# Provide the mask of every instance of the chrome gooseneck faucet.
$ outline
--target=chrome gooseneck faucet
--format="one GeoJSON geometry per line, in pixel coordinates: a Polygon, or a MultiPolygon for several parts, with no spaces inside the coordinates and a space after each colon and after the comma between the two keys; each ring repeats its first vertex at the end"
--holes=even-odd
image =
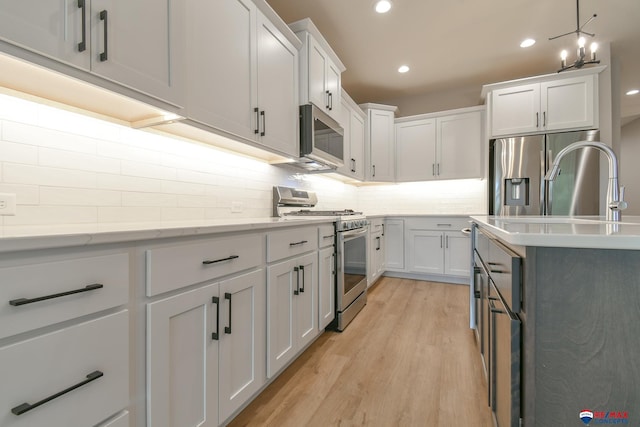
{"type": "Polygon", "coordinates": [[[601,142],[595,141],[580,141],[571,144],[560,151],[557,155],[551,168],[545,177],[545,180],[552,181],[556,179],[560,172],[560,162],[565,155],[577,149],[588,147],[592,147],[601,151],[607,156],[608,162],[609,174],[606,201],[607,202],[606,217],[607,221],[621,221],[621,211],[627,208],[627,204],[624,200],[624,187],[619,187],[618,180],[618,160],[613,150],[608,146],[601,142]]]}

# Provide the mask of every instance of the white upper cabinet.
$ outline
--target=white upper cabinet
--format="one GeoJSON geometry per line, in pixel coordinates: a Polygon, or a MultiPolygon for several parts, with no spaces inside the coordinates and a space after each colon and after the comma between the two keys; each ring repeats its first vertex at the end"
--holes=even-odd
{"type": "Polygon", "coordinates": [[[298,156],[298,95],[297,91],[298,65],[297,49],[263,14],[251,0],[225,0],[213,2],[204,0],[195,0],[189,3],[188,16],[189,25],[188,36],[188,99],[187,116],[193,120],[289,156],[298,156]]]}
{"type": "Polygon", "coordinates": [[[259,12],[258,19],[258,58],[257,62],[258,82],[258,101],[256,105],[259,110],[259,121],[258,126],[261,144],[284,154],[295,157],[299,157],[299,110],[297,86],[298,82],[298,51],[277,29],[263,14],[259,12]]]}
{"type": "Polygon", "coordinates": [[[342,104],[340,124],[344,130],[344,165],[336,170],[341,174],[363,181],[365,178],[365,114],[349,96],[346,92],[342,91],[342,96],[341,100],[342,104]]]}
{"type": "Polygon", "coordinates": [[[134,2],[123,2],[112,0],[61,0],[55,1],[40,0],[25,2],[15,2],[3,1],[0,10],[0,39],[41,55],[84,70],[178,107],[184,105],[185,97],[184,83],[185,45],[185,3],[177,0],[142,0],[134,2]]]}
{"type": "Polygon", "coordinates": [[[396,140],[396,181],[420,181],[434,179],[436,175],[436,120],[432,118],[399,123],[395,124],[396,140]]]}
{"type": "Polygon", "coordinates": [[[448,112],[417,116],[398,119],[395,124],[396,140],[396,178],[397,182],[443,179],[480,178],[482,173],[483,110],[475,107],[470,109],[454,110],[448,112]]]}
{"type": "Polygon", "coordinates": [[[489,106],[491,129],[491,136],[496,137],[546,132],[597,128],[599,124],[598,93],[598,74],[593,72],[590,74],[559,78],[526,84],[519,83],[515,85],[501,84],[499,88],[491,89],[489,106]]]}
{"type": "Polygon", "coordinates": [[[378,104],[363,104],[359,106],[365,111],[367,119],[365,130],[365,147],[368,153],[369,167],[365,178],[370,181],[391,182],[395,181],[395,138],[394,117],[397,107],[378,104]]]}
{"type": "Polygon", "coordinates": [[[437,127],[437,144],[436,149],[437,165],[436,170],[438,179],[451,179],[478,178],[482,177],[482,171],[483,111],[474,111],[465,113],[448,115],[436,119],[437,127]]]}
{"type": "Polygon", "coordinates": [[[342,63],[317,28],[310,19],[306,18],[288,25],[304,43],[300,53],[300,104],[311,103],[325,112],[337,121],[340,121],[341,99],[341,75],[345,68],[342,63]]]}

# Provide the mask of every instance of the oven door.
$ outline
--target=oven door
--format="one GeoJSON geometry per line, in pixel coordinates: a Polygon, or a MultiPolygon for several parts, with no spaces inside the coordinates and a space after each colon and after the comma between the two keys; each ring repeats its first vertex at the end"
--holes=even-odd
{"type": "Polygon", "coordinates": [[[338,232],[338,256],[337,307],[338,311],[344,311],[367,287],[367,268],[368,228],[366,227],[360,229],[338,232]]]}

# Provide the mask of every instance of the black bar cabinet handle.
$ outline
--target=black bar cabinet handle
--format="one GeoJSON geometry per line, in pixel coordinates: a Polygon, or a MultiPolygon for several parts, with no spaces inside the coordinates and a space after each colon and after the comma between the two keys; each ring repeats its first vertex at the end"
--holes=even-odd
{"type": "Polygon", "coordinates": [[[374,178],[376,174],[375,165],[372,165],[373,171],[373,176],[374,178]]]}
{"type": "Polygon", "coordinates": [[[86,379],[66,389],[52,395],[33,404],[26,403],[26,402],[11,409],[11,412],[16,415],[21,415],[44,404],[61,396],[87,384],[103,376],[103,372],[96,370],[86,376],[86,379]]]}
{"type": "Polygon", "coordinates": [[[539,114],[540,113],[536,112],[536,127],[539,127],[539,114]]]}
{"type": "Polygon", "coordinates": [[[296,246],[301,245],[309,242],[307,240],[303,240],[301,241],[288,244],[291,246],[296,246]]]}
{"type": "Polygon", "coordinates": [[[323,240],[324,239],[334,238],[334,234],[329,234],[331,235],[327,235],[323,236],[323,240]]]}
{"type": "Polygon", "coordinates": [[[305,283],[304,266],[300,264],[299,269],[302,274],[302,286],[300,289],[300,293],[303,293],[305,290],[305,283]]]}
{"type": "Polygon", "coordinates": [[[333,101],[332,94],[333,93],[329,92],[329,110],[332,111],[333,105],[333,101]]]}
{"type": "Polygon", "coordinates": [[[294,271],[296,274],[296,288],[294,291],[294,295],[299,295],[299,288],[300,290],[299,283],[299,267],[295,266],[297,267],[294,267],[294,271]]]}
{"type": "Polygon", "coordinates": [[[232,255],[230,256],[225,258],[214,260],[208,260],[202,261],[202,264],[206,265],[213,264],[217,263],[231,260],[239,258],[239,256],[237,255],[232,255]]]}
{"type": "Polygon", "coordinates": [[[225,293],[225,297],[229,302],[229,307],[228,322],[229,326],[225,328],[225,333],[230,334],[232,333],[232,327],[231,329],[232,323],[232,294],[230,293],[225,293]]]}
{"type": "Polygon", "coordinates": [[[257,134],[259,134],[260,133],[259,128],[260,116],[258,107],[256,107],[254,108],[254,112],[256,115],[256,128],[254,129],[254,133],[257,134]]]}
{"type": "Polygon", "coordinates": [[[212,333],[212,340],[218,340],[219,338],[219,316],[220,312],[219,310],[220,306],[219,301],[219,297],[215,297],[212,297],[212,303],[217,305],[216,306],[216,331],[212,333]]]}
{"type": "Polygon", "coordinates": [[[378,236],[376,237],[377,243],[376,251],[381,249],[381,240],[380,236],[378,236]]]}
{"type": "Polygon", "coordinates": [[[330,91],[328,90],[326,90],[326,108],[328,109],[330,108],[329,99],[330,95],[330,91]]]}
{"type": "Polygon", "coordinates": [[[82,11],[82,20],[81,24],[82,32],[82,37],[81,41],[78,45],[78,52],[82,52],[86,50],[86,0],[78,0],[78,6],[82,11]]]}
{"type": "Polygon", "coordinates": [[[103,41],[104,46],[104,50],[100,55],[100,61],[103,62],[107,61],[108,57],[108,28],[107,30],[108,24],[108,14],[107,10],[102,10],[99,15],[99,19],[104,22],[104,43],[103,41]]]}
{"type": "Polygon", "coordinates": [[[80,289],[53,294],[45,296],[30,299],[24,298],[15,299],[9,301],[9,304],[13,306],[19,306],[33,303],[56,298],[62,297],[74,294],[86,292],[95,290],[105,287],[101,284],[92,284],[80,289]]]}
{"type": "Polygon", "coordinates": [[[543,112],[543,127],[546,127],[546,112],[547,111],[543,112]]]}
{"type": "Polygon", "coordinates": [[[355,173],[356,171],[356,160],[352,158],[351,159],[352,168],[351,166],[351,172],[355,173]]]}
{"type": "Polygon", "coordinates": [[[266,134],[266,117],[265,112],[263,109],[260,113],[260,115],[262,118],[262,131],[260,134],[261,136],[265,136],[266,134]]]}

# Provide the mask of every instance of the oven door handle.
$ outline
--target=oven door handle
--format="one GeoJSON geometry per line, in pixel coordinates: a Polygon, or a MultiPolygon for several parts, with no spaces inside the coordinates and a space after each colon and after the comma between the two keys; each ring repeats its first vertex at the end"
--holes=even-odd
{"type": "Polygon", "coordinates": [[[352,239],[360,237],[367,234],[369,230],[365,227],[360,229],[345,231],[341,232],[341,236],[343,241],[352,240],[352,239]]]}

